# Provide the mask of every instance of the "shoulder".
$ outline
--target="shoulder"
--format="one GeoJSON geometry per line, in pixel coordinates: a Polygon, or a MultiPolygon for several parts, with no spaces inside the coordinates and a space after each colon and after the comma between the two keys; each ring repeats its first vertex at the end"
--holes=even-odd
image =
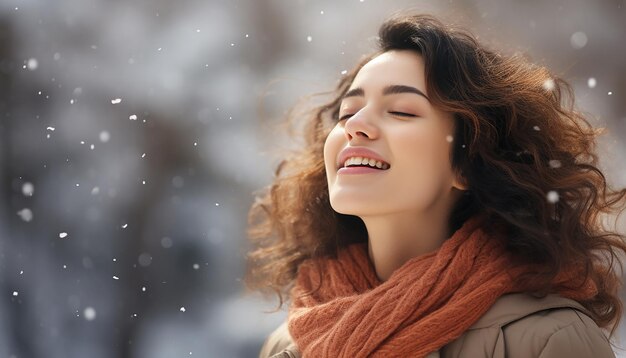
{"type": "Polygon", "coordinates": [[[541,357],[545,358],[556,357],[615,357],[610,344],[604,333],[589,316],[585,308],[575,301],[555,295],[549,295],[543,298],[537,298],[524,294],[510,294],[501,297],[467,332],[444,348],[444,357],[464,357],[468,353],[477,357],[501,357],[520,358],[541,357]]]}
{"type": "Polygon", "coordinates": [[[259,358],[281,357],[290,358],[299,358],[300,354],[296,347],[290,334],[289,333],[286,322],[284,322],[275,330],[271,333],[265,341],[260,351],[259,358]]]}

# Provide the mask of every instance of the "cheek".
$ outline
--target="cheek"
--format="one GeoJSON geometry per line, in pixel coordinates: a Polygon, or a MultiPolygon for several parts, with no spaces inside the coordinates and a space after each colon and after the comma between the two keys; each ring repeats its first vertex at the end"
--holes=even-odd
{"type": "Polygon", "coordinates": [[[438,187],[446,184],[449,178],[449,173],[451,173],[449,158],[449,144],[444,137],[437,134],[427,133],[415,133],[411,136],[407,136],[396,142],[396,151],[402,155],[401,166],[398,166],[400,176],[404,185],[418,191],[425,194],[431,191],[436,191],[438,187]]]}
{"type": "Polygon", "coordinates": [[[339,128],[335,127],[328,135],[325,141],[324,146],[324,159],[325,165],[327,172],[336,170],[336,160],[338,153],[341,148],[343,135],[341,130],[339,128]]]}

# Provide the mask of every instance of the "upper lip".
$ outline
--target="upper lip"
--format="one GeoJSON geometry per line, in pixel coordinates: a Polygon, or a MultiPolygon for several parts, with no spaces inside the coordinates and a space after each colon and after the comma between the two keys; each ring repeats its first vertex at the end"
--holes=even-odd
{"type": "Polygon", "coordinates": [[[338,156],[338,162],[337,164],[338,168],[342,168],[346,160],[352,157],[364,157],[376,160],[376,161],[380,161],[389,165],[389,163],[380,155],[374,151],[367,148],[361,147],[347,147],[340,152],[338,156]]]}

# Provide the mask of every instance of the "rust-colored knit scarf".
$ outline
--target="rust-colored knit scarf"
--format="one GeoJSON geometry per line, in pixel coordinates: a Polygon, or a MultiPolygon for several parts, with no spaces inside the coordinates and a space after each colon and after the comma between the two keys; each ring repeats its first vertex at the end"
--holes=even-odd
{"type": "MultiPolygon", "coordinates": [[[[435,252],[411,259],[393,273],[387,281],[381,282],[377,277],[368,255],[366,244],[352,245],[341,251],[336,259],[329,258],[305,261],[300,267],[291,296],[293,300],[289,311],[288,328],[303,357],[423,357],[457,338],[484,314],[500,296],[507,293],[531,291],[532,287],[516,285],[516,278],[532,269],[529,265],[513,267],[501,240],[487,235],[481,228],[481,220],[475,217],[469,220],[435,252]],[[319,286],[314,294],[303,295],[319,286]],[[320,287],[320,270],[323,277],[320,287]]],[[[597,291],[594,282],[588,281],[583,284],[575,269],[558,275],[554,283],[555,291],[566,297],[584,301],[596,295],[597,291]]]]}

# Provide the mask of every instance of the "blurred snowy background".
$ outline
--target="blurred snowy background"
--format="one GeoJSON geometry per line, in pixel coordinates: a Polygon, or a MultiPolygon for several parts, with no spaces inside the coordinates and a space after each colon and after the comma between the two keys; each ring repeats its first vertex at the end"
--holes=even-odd
{"type": "Polygon", "coordinates": [[[271,127],[301,95],[331,89],[341,74],[374,47],[378,25],[391,13],[410,8],[445,16],[472,28],[483,41],[508,52],[522,50],[574,84],[579,107],[595,116],[594,123],[610,130],[601,143],[602,160],[611,184],[626,186],[625,146],[626,114],[626,0],[576,1],[469,0],[395,1],[355,0],[346,1],[264,0],[211,1],[4,0],[0,4],[0,348],[0,357],[123,357],[256,357],[262,340],[285,317],[285,313],[264,314],[276,304],[243,294],[246,213],[253,199],[253,191],[269,183],[277,159],[271,155],[278,143],[287,143],[271,127]]]}

